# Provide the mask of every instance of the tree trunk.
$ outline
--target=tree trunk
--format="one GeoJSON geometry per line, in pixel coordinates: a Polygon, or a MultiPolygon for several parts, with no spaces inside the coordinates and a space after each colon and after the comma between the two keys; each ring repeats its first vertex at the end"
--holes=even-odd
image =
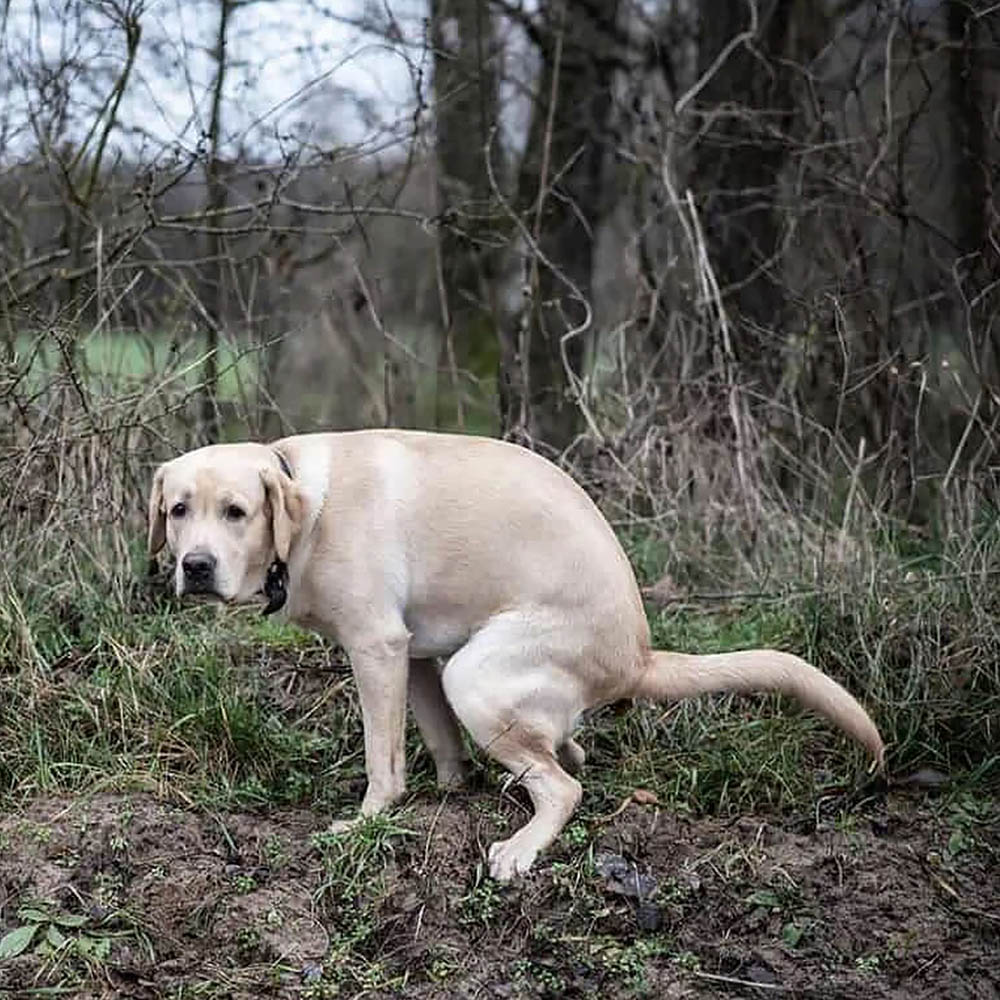
{"type": "Polygon", "coordinates": [[[539,41],[542,64],[528,141],[518,180],[518,202],[530,231],[525,280],[526,299],[522,316],[505,330],[501,346],[501,422],[504,433],[562,450],[572,442],[581,424],[579,392],[589,330],[593,260],[597,231],[611,201],[608,193],[614,59],[618,22],[618,0],[549,0],[542,13],[539,41]]]}
{"type": "Polygon", "coordinates": [[[220,153],[222,103],[227,65],[227,40],[230,16],[234,8],[234,0],[220,0],[216,42],[212,55],[216,63],[216,75],[213,85],[208,137],[209,148],[206,175],[207,196],[206,217],[208,259],[205,269],[203,310],[205,314],[206,332],[200,408],[201,436],[206,443],[217,442],[219,435],[218,406],[218,357],[221,329],[225,319],[226,303],[223,262],[226,246],[221,230],[224,221],[220,211],[226,205],[227,193],[220,153]]]}
{"type": "Polygon", "coordinates": [[[725,303],[733,320],[733,348],[738,361],[760,375],[777,353],[762,332],[780,325],[784,302],[779,255],[783,229],[776,204],[777,180],[789,151],[785,137],[794,113],[790,74],[783,61],[794,17],[795,0],[771,0],[759,4],[760,17],[752,36],[725,51],[740,34],[752,31],[748,5],[741,3],[702,5],[697,76],[708,78],[696,101],[699,120],[693,126],[703,130],[693,163],[693,185],[696,190],[710,256],[725,303]]]}
{"type": "Polygon", "coordinates": [[[436,138],[438,211],[441,221],[438,245],[442,332],[436,401],[436,421],[439,426],[453,422],[465,426],[460,370],[486,376],[495,364],[498,258],[495,246],[493,199],[484,154],[499,112],[497,58],[493,20],[485,0],[431,0],[436,138]],[[441,391],[443,375],[450,391],[441,391]]]}
{"type": "MultiPolygon", "coordinates": [[[[993,107],[986,95],[983,74],[984,37],[989,38],[990,18],[995,29],[998,20],[994,13],[976,17],[968,0],[948,0],[947,22],[950,45],[950,101],[953,111],[950,120],[956,156],[953,190],[956,240],[959,250],[966,258],[959,267],[971,289],[994,289],[1000,279],[1000,256],[997,251],[996,217],[991,207],[990,193],[1000,179],[988,150],[988,121],[993,107]]],[[[984,383],[995,391],[1000,383],[1000,332],[995,321],[997,295],[987,292],[966,296],[977,303],[968,319],[971,333],[971,364],[984,383]]]]}

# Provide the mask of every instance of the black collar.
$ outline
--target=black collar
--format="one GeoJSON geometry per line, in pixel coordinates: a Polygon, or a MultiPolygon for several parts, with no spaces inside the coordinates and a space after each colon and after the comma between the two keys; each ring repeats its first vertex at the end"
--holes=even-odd
{"type": "MultiPolygon", "coordinates": [[[[268,567],[263,588],[264,595],[267,599],[267,603],[262,612],[265,616],[274,613],[284,606],[287,600],[288,571],[286,562],[276,557],[268,567]]],[[[294,478],[291,468],[285,456],[279,450],[274,450],[282,472],[290,479],[294,478]]]]}
{"type": "Polygon", "coordinates": [[[281,452],[274,448],[274,452],[278,460],[282,472],[290,479],[294,478],[293,473],[286,457],[281,452]]]}

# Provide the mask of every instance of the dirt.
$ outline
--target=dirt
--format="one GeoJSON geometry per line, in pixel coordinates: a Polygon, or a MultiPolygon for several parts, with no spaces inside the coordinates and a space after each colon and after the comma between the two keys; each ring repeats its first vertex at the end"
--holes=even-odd
{"type": "Polygon", "coordinates": [[[630,805],[610,820],[575,823],[532,875],[507,888],[482,878],[484,847],[520,819],[520,805],[494,791],[447,798],[419,797],[393,820],[400,833],[383,824],[348,842],[316,844],[323,817],[307,810],[217,814],[143,793],[38,799],[22,812],[0,819],[0,934],[34,924],[33,940],[20,956],[0,962],[0,994],[28,997],[55,986],[62,997],[385,997],[654,996],[659,997],[774,996],[989,1000],[1000,996],[1000,844],[992,808],[973,799],[951,802],[908,791],[836,820],[812,817],[688,818],[651,805],[630,805]],[[52,927],[59,949],[41,944],[52,927]]]}

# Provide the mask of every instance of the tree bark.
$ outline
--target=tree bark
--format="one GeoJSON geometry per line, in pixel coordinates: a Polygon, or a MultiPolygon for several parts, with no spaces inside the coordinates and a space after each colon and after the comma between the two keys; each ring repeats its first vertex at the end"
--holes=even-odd
{"type": "Polygon", "coordinates": [[[504,331],[501,362],[501,420],[503,433],[562,450],[572,442],[581,425],[577,378],[582,377],[586,350],[596,234],[611,201],[608,193],[614,59],[619,11],[618,0],[550,0],[542,10],[538,36],[542,64],[528,140],[518,179],[518,200],[534,247],[529,246],[525,280],[526,299],[522,315],[504,331]]]}
{"type": "MultiPolygon", "coordinates": [[[[1000,259],[996,247],[997,223],[990,196],[1000,178],[988,150],[988,122],[992,109],[983,80],[983,43],[989,35],[988,19],[996,26],[999,19],[992,13],[976,17],[970,0],[949,0],[947,7],[950,100],[953,111],[950,120],[956,157],[953,191],[956,243],[966,259],[961,267],[971,288],[993,289],[1000,278],[1000,259]]],[[[1000,385],[1000,332],[995,321],[996,295],[988,293],[977,295],[970,321],[972,355],[969,360],[980,378],[994,390],[1000,385]]]]}
{"type": "Polygon", "coordinates": [[[484,152],[498,117],[498,77],[494,24],[486,0],[431,0],[437,167],[437,194],[440,219],[438,253],[442,332],[436,400],[436,421],[439,426],[453,422],[465,426],[460,370],[484,376],[495,363],[497,324],[496,286],[498,269],[493,203],[484,152]],[[442,375],[451,391],[441,391],[442,375]]]}
{"type": "Polygon", "coordinates": [[[200,408],[201,436],[207,444],[217,441],[219,436],[218,407],[218,355],[220,343],[220,330],[224,321],[226,302],[223,261],[226,247],[224,237],[220,232],[223,222],[220,212],[228,199],[220,152],[224,84],[227,67],[227,45],[230,17],[235,5],[234,0],[219,0],[216,42],[212,55],[217,67],[213,84],[208,136],[206,226],[210,231],[207,237],[208,250],[204,284],[205,292],[203,304],[206,320],[205,345],[200,408]]]}
{"type": "Polygon", "coordinates": [[[723,55],[736,37],[753,30],[747,3],[702,4],[697,75],[708,78],[696,104],[702,136],[694,160],[693,177],[710,255],[725,303],[734,321],[733,346],[738,362],[759,372],[775,354],[772,345],[761,341],[760,331],[779,326],[784,305],[779,254],[783,229],[776,204],[777,180],[789,153],[785,136],[795,112],[789,73],[783,62],[795,13],[795,0],[765,0],[758,5],[759,19],[752,37],[740,42],[723,55]]]}

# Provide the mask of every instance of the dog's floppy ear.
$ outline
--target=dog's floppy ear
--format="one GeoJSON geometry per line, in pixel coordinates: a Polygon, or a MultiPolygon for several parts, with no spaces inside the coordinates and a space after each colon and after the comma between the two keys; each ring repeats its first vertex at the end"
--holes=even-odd
{"type": "Polygon", "coordinates": [[[166,514],[163,502],[163,493],[162,488],[164,469],[161,465],[154,475],[150,492],[148,512],[148,554],[153,557],[162,549],[166,539],[166,514]]]}
{"type": "Polygon", "coordinates": [[[301,518],[301,498],[295,484],[284,472],[270,468],[264,468],[261,472],[267,498],[271,511],[272,529],[276,558],[283,562],[287,562],[292,539],[298,530],[301,518]]]}

